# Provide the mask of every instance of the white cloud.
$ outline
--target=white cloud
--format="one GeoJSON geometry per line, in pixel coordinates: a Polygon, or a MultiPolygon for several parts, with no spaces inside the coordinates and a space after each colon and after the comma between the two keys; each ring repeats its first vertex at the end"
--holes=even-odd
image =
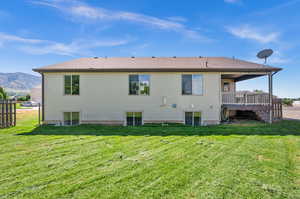
{"type": "Polygon", "coordinates": [[[285,58],[284,57],[279,51],[275,51],[271,57],[269,57],[268,62],[270,64],[285,64],[290,62],[292,60],[285,58]]]}
{"type": "Polygon", "coordinates": [[[185,22],[188,20],[186,18],[179,16],[174,16],[166,18],[171,21],[180,22],[185,22]]]}
{"type": "Polygon", "coordinates": [[[35,44],[39,43],[46,42],[45,40],[33,39],[25,38],[17,36],[4,33],[1,33],[0,31],[0,42],[2,45],[7,42],[15,42],[28,43],[35,44]]]}
{"type": "Polygon", "coordinates": [[[3,33],[0,33],[0,46],[4,46],[8,42],[17,44],[17,49],[30,54],[39,54],[37,55],[47,54],[70,55],[68,56],[76,55],[80,55],[89,54],[91,49],[99,47],[105,47],[120,46],[128,43],[130,41],[125,39],[123,40],[113,40],[109,39],[105,40],[76,40],[70,43],[63,43],[52,41],[47,40],[31,39],[3,33]]]}
{"type": "Polygon", "coordinates": [[[287,59],[277,56],[273,56],[275,57],[270,57],[268,63],[271,64],[285,64],[291,62],[289,61],[291,60],[287,59]]]}
{"type": "Polygon", "coordinates": [[[230,33],[235,36],[243,39],[247,39],[254,40],[260,43],[267,43],[276,42],[278,41],[279,33],[277,32],[271,32],[267,33],[256,28],[252,27],[248,25],[241,25],[243,26],[233,27],[228,27],[227,30],[230,33]]]}
{"type": "Polygon", "coordinates": [[[267,9],[260,10],[253,13],[251,14],[254,15],[269,15],[273,12],[277,12],[286,9],[286,8],[292,6],[296,6],[294,5],[300,3],[300,0],[291,0],[289,1],[283,1],[283,3],[275,5],[276,6],[265,8],[267,9]]]}
{"type": "Polygon", "coordinates": [[[91,49],[99,47],[108,47],[119,46],[127,44],[128,42],[127,40],[123,40],[97,41],[85,41],[81,40],[83,41],[76,41],[72,42],[69,44],[60,43],[56,42],[41,46],[21,46],[19,49],[27,53],[40,55],[45,54],[51,54],[66,55],[70,56],[75,55],[84,55],[91,54],[90,51],[91,49]]]}
{"type": "Polygon", "coordinates": [[[241,1],[239,0],[224,0],[224,2],[229,3],[237,3],[241,1]]]}
{"type": "Polygon", "coordinates": [[[144,25],[163,30],[172,31],[180,33],[187,37],[191,38],[205,41],[209,41],[209,39],[203,36],[198,32],[187,27],[182,23],[184,18],[170,19],[163,19],[138,13],[123,11],[115,11],[106,9],[99,7],[94,7],[86,4],[80,1],[70,0],[72,1],[60,0],[56,0],[52,1],[46,0],[41,0],[39,1],[34,1],[33,3],[41,5],[55,8],[59,10],[65,14],[69,14],[73,17],[90,21],[122,21],[133,22],[139,24],[144,25]]]}

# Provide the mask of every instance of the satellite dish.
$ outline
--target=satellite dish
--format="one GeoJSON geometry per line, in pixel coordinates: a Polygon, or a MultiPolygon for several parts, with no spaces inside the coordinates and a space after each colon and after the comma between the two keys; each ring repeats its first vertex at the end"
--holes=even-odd
{"type": "Polygon", "coordinates": [[[257,56],[258,58],[266,60],[265,61],[265,65],[267,61],[267,58],[271,56],[273,54],[273,50],[271,49],[265,49],[261,51],[257,54],[257,56]]]}

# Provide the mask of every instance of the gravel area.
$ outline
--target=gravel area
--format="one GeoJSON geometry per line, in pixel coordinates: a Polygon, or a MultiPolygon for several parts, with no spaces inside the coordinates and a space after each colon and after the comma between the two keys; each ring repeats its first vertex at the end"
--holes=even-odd
{"type": "Polygon", "coordinates": [[[283,118],[286,119],[293,119],[300,120],[300,106],[296,106],[298,107],[283,107],[283,118]]]}

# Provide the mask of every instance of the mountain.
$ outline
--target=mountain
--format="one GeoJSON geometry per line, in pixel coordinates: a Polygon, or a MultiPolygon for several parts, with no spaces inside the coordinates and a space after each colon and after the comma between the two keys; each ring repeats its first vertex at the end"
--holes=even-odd
{"type": "Polygon", "coordinates": [[[33,88],[40,85],[41,83],[41,77],[35,76],[30,74],[19,72],[15,72],[17,73],[0,73],[0,86],[4,88],[6,91],[11,92],[28,92],[33,88]]]}

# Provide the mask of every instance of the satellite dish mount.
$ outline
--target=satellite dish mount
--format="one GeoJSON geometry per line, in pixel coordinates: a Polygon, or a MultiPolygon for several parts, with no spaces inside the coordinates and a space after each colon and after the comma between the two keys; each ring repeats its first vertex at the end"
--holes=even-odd
{"type": "Polygon", "coordinates": [[[260,59],[264,59],[265,60],[264,63],[265,65],[267,62],[267,58],[271,56],[273,54],[273,50],[271,49],[265,49],[261,51],[257,54],[257,57],[260,59]]]}

